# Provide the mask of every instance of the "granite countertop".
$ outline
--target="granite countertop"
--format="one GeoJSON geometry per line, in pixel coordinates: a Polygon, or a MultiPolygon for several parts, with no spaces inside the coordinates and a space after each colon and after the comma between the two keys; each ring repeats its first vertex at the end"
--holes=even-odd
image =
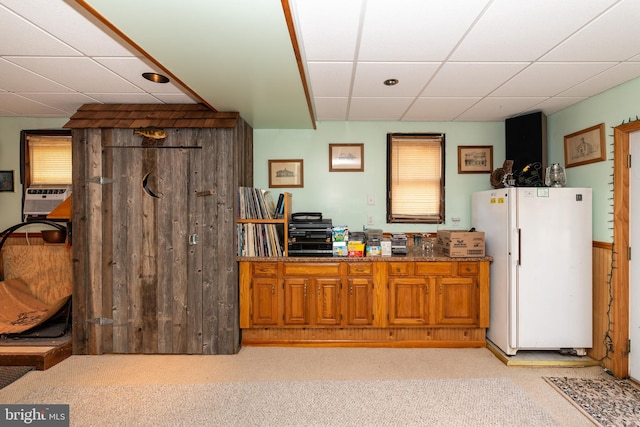
{"type": "Polygon", "coordinates": [[[488,256],[480,257],[451,257],[440,254],[428,257],[408,254],[404,256],[400,255],[390,256],[347,257],[311,257],[255,257],[237,257],[237,261],[266,262],[277,262],[281,261],[290,262],[338,262],[342,261],[353,262],[370,262],[409,261],[432,262],[454,262],[493,261],[492,257],[488,256]]]}

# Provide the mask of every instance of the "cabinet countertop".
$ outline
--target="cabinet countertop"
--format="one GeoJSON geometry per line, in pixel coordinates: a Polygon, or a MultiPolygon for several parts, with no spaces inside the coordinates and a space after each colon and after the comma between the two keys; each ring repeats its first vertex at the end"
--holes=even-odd
{"type": "Polygon", "coordinates": [[[488,256],[480,257],[451,257],[439,254],[430,257],[426,256],[407,255],[385,256],[353,257],[313,257],[309,256],[301,257],[237,257],[237,261],[258,262],[296,262],[300,263],[311,262],[395,262],[409,262],[413,261],[428,262],[462,262],[485,261],[493,261],[492,257],[488,256]]]}

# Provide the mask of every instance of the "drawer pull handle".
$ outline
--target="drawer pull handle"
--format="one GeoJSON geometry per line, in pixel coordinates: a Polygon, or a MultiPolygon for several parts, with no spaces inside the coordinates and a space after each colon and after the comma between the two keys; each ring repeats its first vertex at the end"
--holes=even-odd
{"type": "Polygon", "coordinates": [[[271,289],[272,295],[275,295],[275,285],[272,285],[271,289]]]}
{"type": "Polygon", "coordinates": [[[352,297],[353,293],[353,285],[350,285],[350,294],[352,297]]]}

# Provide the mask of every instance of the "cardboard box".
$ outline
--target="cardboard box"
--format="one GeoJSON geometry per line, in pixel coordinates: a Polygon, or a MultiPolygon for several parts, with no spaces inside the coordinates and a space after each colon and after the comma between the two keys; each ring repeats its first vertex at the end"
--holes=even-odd
{"type": "Polygon", "coordinates": [[[447,256],[454,257],[480,257],[485,256],[485,236],[484,232],[472,232],[452,230],[438,230],[437,237],[436,247],[438,251],[447,256]]]}
{"type": "Polygon", "coordinates": [[[348,249],[347,242],[333,242],[332,247],[333,245],[333,256],[340,257],[347,257],[348,255],[348,249]]]}
{"type": "Polygon", "coordinates": [[[365,244],[361,242],[355,241],[349,241],[348,244],[348,257],[362,257],[364,256],[365,244]]]}

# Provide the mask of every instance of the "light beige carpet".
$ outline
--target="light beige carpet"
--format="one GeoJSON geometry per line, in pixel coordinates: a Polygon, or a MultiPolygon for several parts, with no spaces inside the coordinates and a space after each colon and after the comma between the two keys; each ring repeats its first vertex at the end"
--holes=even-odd
{"type": "Polygon", "coordinates": [[[37,390],[20,403],[70,404],[71,425],[86,426],[102,426],[107,418],[111,426],[399,426],[556,426],[554,419],[532,400],[508,378],[477,378],[469,379],[317,381],[239,382],[229,383],[87,387],[56,387],[37,390]]]}

